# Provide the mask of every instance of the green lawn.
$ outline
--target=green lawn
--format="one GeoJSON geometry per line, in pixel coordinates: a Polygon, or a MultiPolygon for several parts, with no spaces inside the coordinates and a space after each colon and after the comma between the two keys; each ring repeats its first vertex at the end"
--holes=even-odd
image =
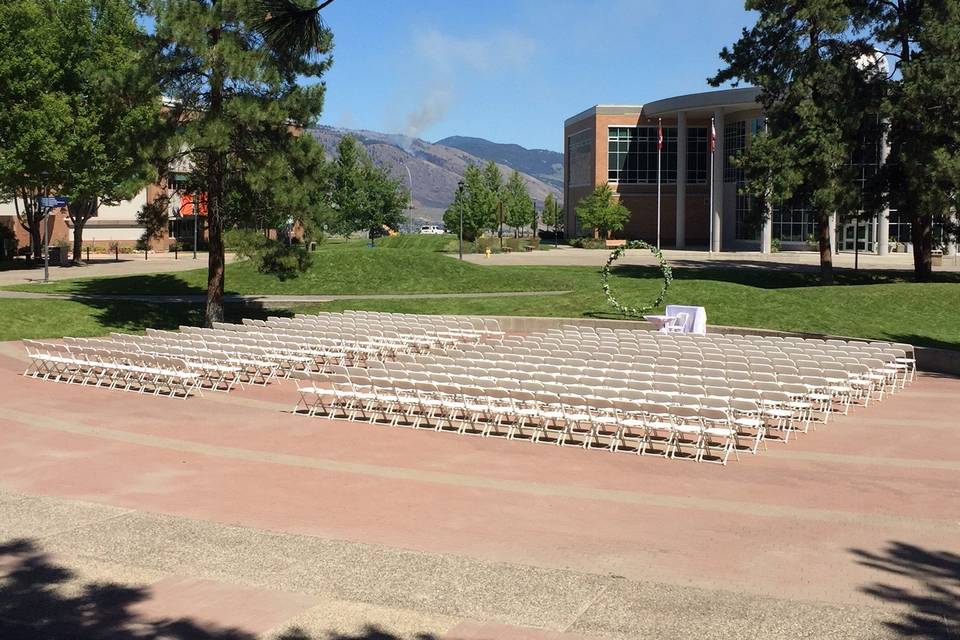
{"type": "MultiPolygon", "coordinates": [[[[360,243],[329,244],[316,253],[312,268],[300,277],[284,280],[256,272],[249,264],[237,263],[227,268],[227,291],[237,293],[325,294],[480,292],[570,290],[569,295],[496,298],[391,300],[354,300],[295,307],[294,311],[368,309],[409,312],[616,318],[600,290],[598,269],[590,267],[561,267],[487,266],[464,263],[441,254],[443,237],[416,237],[402,242],[392,238],[373,250],[360,243]]],[[[953,274],[942,274],[938,282],[920,284],[907,281],[904,274],[838,271],[838,286],[819,287],[815,273],[739,267],[724,269],[675,268],[675,281],[667,296],[667,302],[705,305],[710,323],[896,340],[960,350],[960,280],[953,274]]],[[[149,326],[170,326],[199,320],[200,307],[145,304],[18,300],[0,300],[0,338],[93,335],[111,330],[134,330],[149,326]]],[[[64,281],[48,285],[23,285],[20,290],[85,294],[106,293],[202,293],[205,289],[205,270],[182,273],[64,281]]],[[[623,266],[615,270],[610,282],[615,294],[627,304],[640,304],[653,297],[660,284],[658,269],[623,266]]],[[[248,307],[230,310],[236,315],[264,315],[265,310],[248,307]]]]}

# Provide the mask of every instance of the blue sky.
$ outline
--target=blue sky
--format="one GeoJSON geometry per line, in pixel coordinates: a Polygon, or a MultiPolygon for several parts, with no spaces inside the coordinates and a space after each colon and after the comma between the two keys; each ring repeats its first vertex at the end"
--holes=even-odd
{"type": "Polygon", "coordinates": [[[719,68],[718,50],[736,41],[742,27],[753,21],[738,0],[337,0],[323,12],[335,38],[334,65],[326,76],[327,96],[321,124],[410,134],[432,141],[451,135],[475,136],[532,147],[561,150],[563,119],[596,103],[633,104],[710,89],[704,80],[719,68]]]}

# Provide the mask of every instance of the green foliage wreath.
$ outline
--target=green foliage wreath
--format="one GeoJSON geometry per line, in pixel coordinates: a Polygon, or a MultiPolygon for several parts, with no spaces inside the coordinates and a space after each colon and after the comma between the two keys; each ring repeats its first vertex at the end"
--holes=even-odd
{"type": "Polygon", "coordinates": [[[638,240],[632,240],[616,248],[611,254],[601,270],[601,283],[608,302],[622,315],[641,317],[646,313],[661,305],[673,280],[672,271],[661,251],[645,242],[638,240]],[[629,249],[647,249],[657,258],[663,277],[663,284],[658,295],[651,304],[635,307],[624,306],[611,293],[609,279],[612,264],[618,260],[629,249]]]}

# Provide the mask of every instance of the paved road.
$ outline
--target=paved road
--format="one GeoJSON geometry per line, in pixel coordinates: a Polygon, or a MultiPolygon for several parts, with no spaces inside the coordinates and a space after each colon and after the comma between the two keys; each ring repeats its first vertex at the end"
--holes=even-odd
{"type": "Polygon", "coordinates": [[[0,590],[0,635],[13,638],[76,637],[73,613],[95,611],[105,628],[136,623],[142,629],[168,629],[172,638],[275,638],[294,625],[310,638],[385,640],[421,637],[467,640],[673,639],[870,639],[956,637],[960,575],[960,422],[960,380],[924,375],[904,393],[837,419],[813,433],[725,467],[294,416],[287,413],[298,395],[291,382],[180,401],[25,379],[21,348],[5,342],[0,357],[0,570],[23,588],[0,590]],[[100,581],[118,584],[108,595],[67,598],[79,585],[100,581]],[[41,608],[65,627],[44,635],[16,621],[37,624],[41,608]]]}

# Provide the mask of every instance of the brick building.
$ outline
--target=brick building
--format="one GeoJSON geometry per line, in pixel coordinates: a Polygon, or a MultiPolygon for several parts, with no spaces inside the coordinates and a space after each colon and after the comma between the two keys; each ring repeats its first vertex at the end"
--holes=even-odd
{"type": "MultiPolygon", "coordinates": [[[[807,241],[815,232],[815,212],[800,198],[777,207],[763,224],[757,225],[750,214],[751,198],[737,192],[744,176],[728,159],[739,151],[748,148],[754,135],[763,129],[765,121],[756,88],[738,88],[673,97],[641,105],[596,105],[567,119],[564,128],[564,197],[567,228],[575,235],[587,235],[590,230],[578,228],[575,209],[580,200],[598,186],[607,183],[632,214],[627,226],[614,237],[655,241],[657,225],[657,122],[662,122],[664,138],[661,160],[661,247],[707,248],[710,235],[710,192],[713,188],[713,250],[748,250],[768,252],[775,241],[782,250],[810,248],[807,241]],[[709,148],[711,119],[717,135],[712,174],[709,148]]],[[[862,251],[884,254],[910,241],[910,222],[900,220],[896,211],[884,211],[881,215],[839,225],[832,217],[834,250],[853,251],[858,240],[862,251]]],[[[879,167],[887,150],[879,133],[865,142],[863,153],[853,160],[866,176],[879,167]]],[[[934,225],[934,240],[942,235],[942,225],[934,225]]]]}

